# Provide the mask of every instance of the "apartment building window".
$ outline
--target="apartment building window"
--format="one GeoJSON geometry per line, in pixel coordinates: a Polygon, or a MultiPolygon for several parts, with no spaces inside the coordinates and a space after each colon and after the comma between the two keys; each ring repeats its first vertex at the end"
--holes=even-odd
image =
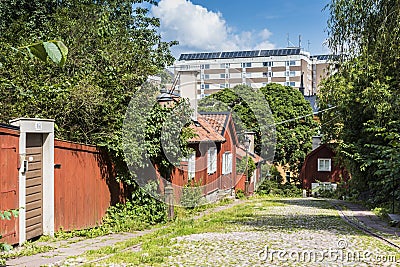
{"type": "Polygon", "coordinates": [[[210,79],[210,75],[208,74],[202,74],[202,79],[205,80],[210,79]]]}
{"type": "Polygon", "coordinates": [[[225,69],[229,69],[230,67],[230,63],[222,63],[220,66],[220,68],[225,69]]]}
{"type": "Polygon", "coordinates": [[[296,73],[295,71],[286,71],[285,74],[285,76],[289,77],[293,77],[297,74],[296,73]]]}
{"type": "Polygon", "coordinates": [[[263,75],[263,77],[273,77],[273,73],[271,72],[264,72],[263,75]]]}
{"type": "Polygon", "coordinates": [[[195,176],[195,165],[196,153],[194,152],[189,156],[188,161],[188,179],[190,180],[194,178],[195,176]]]}
{"type": "Polygon", "coordinates": [[[203,64],[199,66],[202,68],[200,69],[210,69],[210,64],[203,64]]]}
{"type": "Polygon", "coordinates": [[[329,159],[319,158],[318,161],[318,171],[322,172],[327,171],[325,172],[330,172],[331,170],[331,159],[329,159]]]}
{"type": "Polygon", "coordinates": [[[286,66],[295,66],[296,65],[296,61],[292,61],[294,60],[290,61],[286,61],[286,66]]]}
{"type": "Polygon", "coordinates": [[[208,84],[201,84],[201,89],[209,89],[210,87],[210,85],[208,84]]]}
{"type": "Polygon", "coordinates": [[[295,86],[295,82],[285,82],[285,86],[290,86],[294,87],[295,86]]]}
{"type": "Polygon", "coordinates": [[[217,151],[216,147],[211,147],[208,149],[207,162],[208,170],[208,174],[212,174],[212,173],[216,172],[217,168],[217,151]]]}
{"type": "Polygon", "coordinates": [[[266,67],[272,67],[273,66],[273,62],[263,62],[263,66],[266,67]]]}
{"type": "Polygon", "coordinates": [[[222,73],[221,75],[220,73],[220,78],[223,79],[228,79],[229,78],[229,74],[222,73]]]}
{"type": "Polygon", "coordinates": [[[242,63],[242,68],[249,68],[253,65],[252,64],[251,62],[245,62],[247,63],[242,63]]]}
{"type": "Polygon", "coordinates": [[[229,152],[227,152],[223,154],[222,163],[222,174],[227,174],[232,173],[232,154],[229,152]]]}
{"type": "Polygon", "coordinates": [[[220,88],[222,89],[229,88],[229,84],[227,83],[222,83],[224,84],[220,84],[220,88]]]}

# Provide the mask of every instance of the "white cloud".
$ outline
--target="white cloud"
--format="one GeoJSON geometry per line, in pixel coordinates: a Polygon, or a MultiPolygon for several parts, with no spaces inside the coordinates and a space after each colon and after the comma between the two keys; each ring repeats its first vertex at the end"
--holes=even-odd
{"type": "Polygon", "coordinates": [[[224,19],[221,13],[210,11],[199,5],[195,5],[189,1],[185,0],[161,0],[158,5],[152,7],[152,12],[154,16],[160,18],[161,24],[160,28],[163,39],[168,40],[178,40],[180,43],[176,50],[183,52],[222,51],[252,49],[271,49],[275,47],[269,40],[272,33],[267,29],[264,29],[260,32],[251,31],[235,32],[229,26],[224,19]]]}

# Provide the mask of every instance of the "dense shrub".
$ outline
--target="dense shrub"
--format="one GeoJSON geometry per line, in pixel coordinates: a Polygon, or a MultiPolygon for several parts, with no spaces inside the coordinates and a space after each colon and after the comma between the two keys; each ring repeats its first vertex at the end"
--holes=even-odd
{"type": "Polygon", "coordinates": [[[290,183],[282,184],[272,180],[267,180],[267,179],[263,181],[263,182],[258,188],[256,193],[260,195],[282,196],[283,197],[300,197],[302,194],[302,190],[295,185],[290,183]]]}

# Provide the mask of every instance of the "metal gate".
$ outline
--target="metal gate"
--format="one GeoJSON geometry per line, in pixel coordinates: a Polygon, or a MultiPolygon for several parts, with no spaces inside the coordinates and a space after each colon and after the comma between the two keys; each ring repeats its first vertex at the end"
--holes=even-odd
{"type": "Polygon", "coordinates": [[[26,137],[26,158],[28,161],[28,169],[26,173],[26,239],[28,240],[43,234],[43,134],[30,134],[28,133],[26,137]]]}

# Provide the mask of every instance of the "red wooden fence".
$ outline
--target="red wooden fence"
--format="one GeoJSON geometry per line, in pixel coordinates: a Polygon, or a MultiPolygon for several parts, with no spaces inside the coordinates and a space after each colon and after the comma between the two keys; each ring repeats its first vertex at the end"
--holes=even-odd
{"type": "MultiPolygon", "coordinates": [[[[18,209],[18,180],[19,174],[18,169],[19,151],[18,153],[19,141],[19,132],[17,129],[4,125],[0,125],[0,210],[18,209]]],[[[3,237],[0,242],[5,242],[13,244],[18,243],[18,219],[13,218],[10,220],[0,220],[0,233],[3,237]]]]}
{"type": "Polygon", "coordinates": [[[107,209],[111,205],[123,200],[123,186],[115,181],[111,172],[111,165],[95,146],[91,146],[55,140],[55,230],[63,229],[68,230],[89,228],[99,224],[107,209]]]}

